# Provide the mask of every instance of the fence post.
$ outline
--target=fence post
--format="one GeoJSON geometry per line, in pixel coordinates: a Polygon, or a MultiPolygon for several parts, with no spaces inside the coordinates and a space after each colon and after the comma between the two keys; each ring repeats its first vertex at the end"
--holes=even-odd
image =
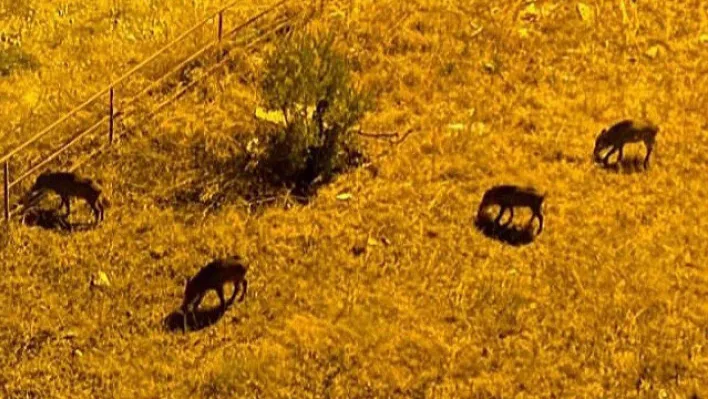
{"type": "Polygon", "coordinates": [[[3,186],[4,198],[3,203],[4,201],[4,215],[5,221],[9,221],[10,215],[10,200],[9,195],[10,187],[9,164],[9,160],[4,161],[4,181],[3,186]]]}
{"type": "Polygon", "coordinates": [[[217,31],[218,41],[221,42],[223,35],[223,13],[224,11],[223,10],[219,12],[218,17],[218,27],[217,31]]]}
{"type": "Polygon", "coordinates": [[[217,36],[218,44],[217,49],[218,53],[217,57],[217,61],[221,61],[222,55],[222,44],[221,44],[223,36],[223,15],[224,11],[222,10],[221,10],[218,15],[217,36]]]}
{"type": "Polygon", "coordinates": [[[112,86],[110,87],[109,96],[109,144],[113,144],[114,130],[114,87],[112,86]]]}

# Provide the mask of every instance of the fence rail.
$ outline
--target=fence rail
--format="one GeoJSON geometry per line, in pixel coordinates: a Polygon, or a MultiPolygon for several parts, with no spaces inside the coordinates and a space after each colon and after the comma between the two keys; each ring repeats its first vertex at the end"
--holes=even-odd
{"type": "MultiPolygon", "coordinates": [[[[281,0],[227,31],[224,30],[225,12],[237,5],[240,1],[236,0],[217,10],[159,49],[86,100],[41,130],[0,158],[0,162],[3,166],[3,214],[7,222],[14,212],[11,208],[10,193],[11,189],[61,155],[83,138],[107,124],[108,139],[80,163],[87,161],[112,144],[115,137],[115,124],[118,118],[123,118],[137,111],[136,103],[139,99],[165,82],[167,78],[212,49],[217,49],[217,64],[205,72],[201,78],[207,76],[223,65],[227,59],[223,52],[224,39],[239,32],[281,9],[290,0],[281,0]],[[20,172],[16,179],[11,180],[11,161],[29,146],[56,130],[61,124],[100,101],[103,96],[108,96],[107,113],[96,122],[76,134],[57,149],[24,172],[20,172]],[[138,91],[138,93],[127,99],[122,106],[117,107],[116,88],[167,51],[173,48],[184,39],[194,34],[198,30],[214,20],[217,26],[215,38],[195,50],[191,54],[138,91]]],[[[159,104],[156,109],[151,111],[151,115],[173,101],[198,82],[198,78],[181,89],[174,95],[159,104]]],[[[266,34],[271,34],[289,22],[291,18],[284,14],[265,29],[266,34]]],[[[262,38],[256,37],[255,43],[262,38]]]]}

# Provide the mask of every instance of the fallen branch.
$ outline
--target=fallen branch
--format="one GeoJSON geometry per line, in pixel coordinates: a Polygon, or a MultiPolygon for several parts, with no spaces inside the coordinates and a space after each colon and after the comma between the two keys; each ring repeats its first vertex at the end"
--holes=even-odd
{"type": "Polygon", "coordinates": [[[403,134],[403,135],[401,138],[395,141],[391,142],[392,145],[398,145],[400,144],[408,138],[415,130],[416,129],[410,128],[403,134]]]}
{"type": "Polygon", "coordinates": [[[409,128],[402,136],[397,132],[380,132],[382,133],[374,132],[364,132],[360,130],[355,133],[361,136],[374,139],[387,139],[391,145],[396,145],[401,143],[407,139],[413,132],[415,128],[409,128]]]}
{"type": "Polygon", "coordinates": [[[398,132],[386,133],[374,133],[364,132],[360,130],[355,133],[363,137],[378,139],[385,139],[398,138],[399,135],[398,132]]]}
{"type": "Polygon", "coordinates": [[[385,150],[380,153],[373,156],[371,160],[379,160],[387,156],[393,152],[393,147],[402,144],[415,130],[414,128],[410,128],[397,140],[390,140],[389,142],[390,146],[385,150]]]}

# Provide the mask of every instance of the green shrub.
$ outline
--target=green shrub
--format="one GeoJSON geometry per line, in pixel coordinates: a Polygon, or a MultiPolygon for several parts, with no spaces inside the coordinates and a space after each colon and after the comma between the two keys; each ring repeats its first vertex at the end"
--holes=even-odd
{"type": "Polygon", "coordinates": [[[260,83],[264,104],[268,109],[282,111],[285,123],[267,133],[264,141],[260,170],[268,175],[271,181],[308,189],[320,182],[326,182],[355,163],[354,159],[360,158],[361,153],[352,129],[372,106],[372,95],[353,86],[348,60],[334,49],[334,35],[319,39],[307,34],[301,34],[282,42],[266,57],[264,77],[260,83]],[[318,109],[318,105],[328,105],[318,109]]]}

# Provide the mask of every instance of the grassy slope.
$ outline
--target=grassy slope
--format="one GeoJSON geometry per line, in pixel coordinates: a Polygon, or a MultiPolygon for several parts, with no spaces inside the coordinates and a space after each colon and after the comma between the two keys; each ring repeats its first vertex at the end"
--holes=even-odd
{"type": "MultiPolygon", "coordinates": [[[[378,112],[365,123],[374,130],[415,126],[418,133],[378,161],[377,177],[362,169],[339,179],[309,205],[285,210],[274,206],[258,216],[248,216],[236,202],[205,218],[195,207],[170,206],[174,183],[197,174],[176,154],[190,153],[194,141],[211,153],[234,123],[234,102],[240,91],[229,85],[206,107],[195,93],[161,116],[148,129],[156,140],[133,140],[109,155],[95,173],[108,183],[114,204],[100,229],[68,236],[13,225],[13,242],[0,256],[6,275],[0,283],[0,393],[9,397],[184,397],[188,396],[251,397],[506,397],[518,394],[530,397],[683,397],[708,395],[706,228],[706,85],[698,70],[707,60],[698,35],[708,29],[698,2],[669,1],[657,6],[640,3],[636,35],[631,6],[626,26],[616,2],[595,2],[602,19],[586,27],[573,6],[539,1],[537,22],[524,22],[515,7],[493,9],[448,1],[445,6],[359,2],[361,10],[353,9],[348,43],[362,68],[361,80],[386,88],[378,112]],[[186,335],[164,332],[160,322],[179,305],[183,279],[214,256],[239,252],[252,261],[250,296],[212,328],[186,335]],[[533,245],[512,249],[482,236],[472,228],[471,218],[486,187],[502,182],[533,184],[547,191],[547,228],[533,245]],[[603,173],[588,162],[593,138],[602,126],[626,116],[641,116],[643,111],[661,126],[656,156],[648,174],[603,173]],[[93,289],[88,282],[99,270],[107,273],[112,286],[93,289]],[[657,39],[671,48],[652,59],[643,54],[657,39]],[[353,256],[351,247],[369,242],[365,255],[353,256]],[[343,190],[354,194],[349,202],[336,201],[335,195],[343,190]],[[486,63],[495,63],[501,74],[485,71],[486,63]],[[449,123],[464,123],[463,131],[446,129],[449,123]],[[166,168],[172,177],[160,180],[158,173],[166,168]]],[[[319,22],[325,27],[342,24],[334,15],[319,22]]],[[[386,148],[372,143],[370,151],[377,154],[386,148]]],[[[640,156],[641,146],[631,146],[629,153],[640,156]]]]}

